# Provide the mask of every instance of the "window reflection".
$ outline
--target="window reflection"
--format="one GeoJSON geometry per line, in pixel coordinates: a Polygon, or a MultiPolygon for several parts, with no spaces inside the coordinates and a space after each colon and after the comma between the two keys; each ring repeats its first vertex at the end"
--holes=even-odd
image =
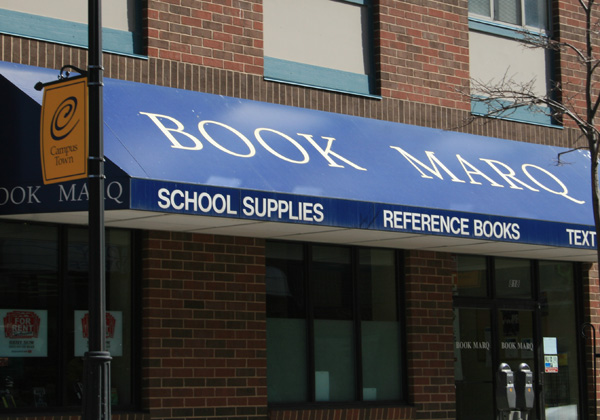
{"type": "Polygon", "coordinates": [[[577,407],[579,395],[577,339],[577,331],[573,327],[576,323],[576,317],[574,301],[574,279],[573,264],[556,262],[541,262],[539,267],[542,308],[542,335],[545,339],[555,343],[555,348],[544,347],[544,357],[554,357],[558,365],[557,371],[544,372],[544,401],[546,418],[553,420],[561,418],[577,419],[577,407]]]}
{"type": "Polygon", "coordinates": [[[500,298],[532,298],[531,265],[529,260],[502,258],[495,258],[495,275],[494,280],[496,296],[500,298]]]}
{"type": "Polygon", "coordinates": [[[3,335],[0,347],[0,394],[2,394],[3,408],[44,407],[55,404],[59,396],[57,379],[59,372],[59,350],[57,337],[58,321],[58,231],[55,227],[2,223],[0,233],[0,307],[5,329],[11,316],[23,323],[29,317],[35,317],[40,324],[46,327],[45,340],[38,329],[30,334],[23,333],[20,337],[3,335]]]}
{"type": "Polygon", "coordinates": [[[398,316],[398,286],[395,251],[390,250],[290,243],[273,241],[267,243],[266,283],[267,293],[267,377],[269,402],[301,402],[401,400],[403,395],[402,385],[401,331],[398,316]]]}
{"type": "MultiPolygon", "coordinates": [[[[81,404],[82,372],[82,356],[87,350],[87,341],[83,334],[81,320],[74,315],[87,313],[88,257],[88,234],[86,228],[60,228],[56,226],[15,223],[0,223],[0,313],[5,332],[14,330],[12,334],[0,336],[0,410],[34,410],[49,407],[77,406],[81,404]]],[[[114,312],[119,322],[112,331],[119,331],[112,339],[119,347],[111,363],[112,397],[113,405],[132,405],[132,308],[132,263],[131,232],[107,230],[106,244],[107,268],[106,272],[107,290],[107,310],[114,312]]]]}
{"type": "Polygon", "coordinates": [[[453,288],[453,292],[454,296],[473,297],[484,297],[487,295],[486,258],[481,256],[457,255],[457,268],[458,266],[457,278],[453,288]]]}

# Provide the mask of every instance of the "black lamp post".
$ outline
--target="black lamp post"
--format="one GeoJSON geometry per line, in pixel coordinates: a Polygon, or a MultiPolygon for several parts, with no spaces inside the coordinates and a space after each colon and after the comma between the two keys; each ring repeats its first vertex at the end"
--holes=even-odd
{"type": "Polygon", "coordinates": [[[111,420],[110,391],[110,354],[106,349],[106,301],[104,207],[104,188],[105,184],[103,138],[103,85],[101,0],[88,0],[88,61],[89,145],[88,179],[89,205],[89,292],[88,296],[89,318],[89,347],[84,359],[84,391],[82,409],[83,420],[111,420]]]}

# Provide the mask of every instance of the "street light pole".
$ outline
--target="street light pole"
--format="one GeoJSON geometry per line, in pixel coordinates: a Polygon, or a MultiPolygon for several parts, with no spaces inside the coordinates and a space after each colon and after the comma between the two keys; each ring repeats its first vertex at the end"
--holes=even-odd
{"type": "Polygon", "coordinates": [[[103,124],[103,77],[102,54],[101,0],[89,0],[88,5],[88,90],[89,112],[89,159],[88,163],[89,221],[89,289],[88,296],[89,318],[89,347],[84,359],[84,388],[82,410],[82,420],[111,420],[110,391],[110,353],[106,351],[106,306],[104,196],[105,177],[104,171],[103,124]]]}

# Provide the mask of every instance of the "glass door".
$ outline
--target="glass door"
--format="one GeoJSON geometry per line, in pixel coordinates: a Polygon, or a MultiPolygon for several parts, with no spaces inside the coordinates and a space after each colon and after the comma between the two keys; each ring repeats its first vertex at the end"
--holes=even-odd
{"type": "MultiPolygon", "coordinates": [[[[477,256],[458,256],[458,274],[454,293],[455,317],[454,321],[455,341],[455,377],[458,420],[493,420],[497,418],[496,395],[496,374],[501,363],[507,363],[513,371],[517,372],[521,364],[525,363],[535,372],[537,343],[536,312],[531,261],[525,260],[501,258],[493,259],[477,256]]],[[[529,418],[533,420],[538,418],[536,410],[531,411],[529,418]]]]}
{"type": "Polygon", "coordinates": [[[461,420],[494,420],[494,392],[493,385],[494,371],[493,367],[491,325],[491,313],[489,309],[473,308],[456,308],[454,312],[455,358],[455,377],[457,412],[457,418],[461,420]]]}
{"type": "MultiPolygon", "coordinates": [[[[534,311],[526,309],[495,309],[473,308],[456,308],[454,321],[455,339],[455,378],[457,405],[457,419],[462,420],[492,420],[496,418],[495,383],[496,373],[500,363],[507,363],[515,373],[522,363],[526,363],[534,373],[537,366],[535,360],[534,311]]],[[[529,419],[537,419],[536,413],[533,409],[529,419]]]]}
{"type": "Polygon", "coordinates": [[[529,413],[529,420],[577,420],[583,417],[584,405],[581,400],[580,383],[579,339],[577,334],[580,316],[577,310],[575,287],[576,281],[575,267],[572,263],[542,261],[535,263],[528,260],[474,256],[458,256],[458,273],[454,287],[454,338],[457,420],[493,420],[497,418],[495,391],[496,374],[501,363],[507,363],[513,372],[517,372],[521,363],[526,363],[534,374],[535,407],[529,413]]]}
{"type": "Polygon", "coordinates": [[[525,310],[502,309],[498,311],[498,337],[499,363],[507,363],[513,372],[517,372],[521,363],[526,363],[532,371],[536,368],[534,346],[534,315],[533,311],[525,310]]]}

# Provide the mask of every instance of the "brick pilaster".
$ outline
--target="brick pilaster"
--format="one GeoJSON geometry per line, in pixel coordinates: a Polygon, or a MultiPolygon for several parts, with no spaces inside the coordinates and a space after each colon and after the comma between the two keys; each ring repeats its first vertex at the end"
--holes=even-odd
{"type": "Polygon", "coordinates": [[[264,260],[264,241],[260,239],[226,237],[188,233],[156,232],[144,232],[143,259],[143,407],[149,410],[153,419],[227,418],[232,419],[265,418],[267,401],[266,388],[266,338],[264,260]]]}
{"type": "Polygon", "coordinates": [[[454,355],[453,344],[452,275],[456,272],[455,261],[450,254],[425,251],[409,251],[406,256],[405,272],[406,278],[406,311],[409,393],[414,405],[417,419],[455,419],[454,355]]]}

